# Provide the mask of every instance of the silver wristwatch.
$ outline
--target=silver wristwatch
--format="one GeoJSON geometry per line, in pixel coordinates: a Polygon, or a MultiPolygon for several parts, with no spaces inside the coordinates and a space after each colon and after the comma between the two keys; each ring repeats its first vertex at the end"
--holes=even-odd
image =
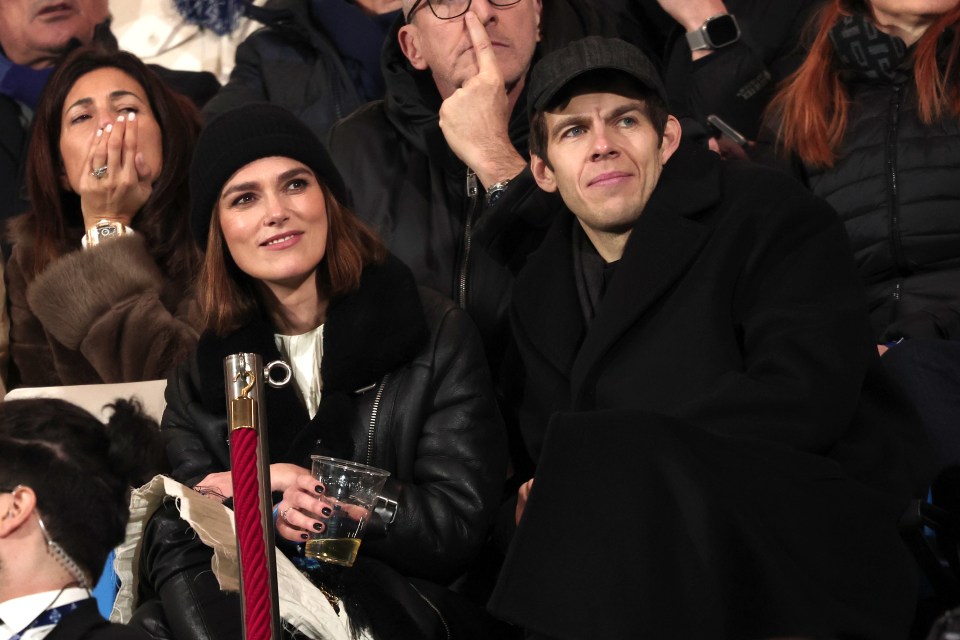
{"type": "Polygon", "coordinates": [[[740,38],[741,31],[736,18],[731,14],[718,14],[707,19],[699,29],[686,33],[686,38],[692,52],[693,51],[717,49],[737,42],[740,38]]]}

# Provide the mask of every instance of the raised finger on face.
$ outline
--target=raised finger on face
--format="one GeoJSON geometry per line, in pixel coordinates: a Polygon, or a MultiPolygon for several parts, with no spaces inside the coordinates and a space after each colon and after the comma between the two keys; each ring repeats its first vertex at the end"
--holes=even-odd
{"type": "Polygon", "coordinates": [[[499,78],[501,74],[494,49],[486,30],[476,15],[470,11],[466,12],[464,19],[477,60],[478,70],[478,75],[485,75],[494,76],[499,78]]]}
{"type": "Polygon", "coordinates": [[[120,171],[123,166],[123,159],[122,154],[125,129],[125,116],[119,116],[118,119],[106,127],[104,135],[106,139],[107,153],[106,163],[110,166],[111,170],[120,171]]]}
{"type": "Polygon", "coordinates": [[[138,139],[138,125],[135,118],[135,113],[131,112],[126,117],[126,121],[125,132],[123,140],[123,163],[124,169],[129,169],[136,172],[135,159],[137,151],[138,139]]]}
{"type": "Polygon", "coordinates": [[[90,172],[107,164],[107,151],[105,141],[107,134],[104,129],[98,129],[95,135],[90,151],[88,161],[88,167],[90,172]]]}

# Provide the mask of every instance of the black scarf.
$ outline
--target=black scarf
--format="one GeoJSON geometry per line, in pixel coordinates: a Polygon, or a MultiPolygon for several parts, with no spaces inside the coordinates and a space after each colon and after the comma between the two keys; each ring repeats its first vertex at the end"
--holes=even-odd
{"type": "Polygon", "coordinates": [[[840,19],[830,30],[829,37],[845,71],[857,77],[872,81],[900,81],[908,77],[903,64],[908,56],[908,49],[902,39],[885,33],[866,17],[860,14],[854,14],[840,19]]]}
{"type": "MultiPolygon", "coordinates": [[[[324,329],[324,354],[320,369],[324,385],[322,400],[312,421],[291,383],[281,388],[265,387],[265,397],[271,462],[289,462],[303,465],[312,453],[348,459],[353,458],[354,444],[348,429],[353,417],[352,393],[376,384],[385,374],[410,362],[424,346],[429,335],[416,284],[408,268],[392,256],[385,264],[368,266],[364,269],[359,290],[331,301],[324,329]]],[[[226,400],[223,369],[225,356],[240,352],[259,353],[265,363],[282,358],[274,340],[274,329],[266,318],[259,318],[227,336],[203,335],[198,345],[198,362],[204,407],[213,414],[224,414],[226,400]]]]}

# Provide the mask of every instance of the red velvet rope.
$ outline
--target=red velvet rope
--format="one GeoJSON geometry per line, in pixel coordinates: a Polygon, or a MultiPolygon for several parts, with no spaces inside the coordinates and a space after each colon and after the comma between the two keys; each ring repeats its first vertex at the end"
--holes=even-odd
{"type": "Polygon", "coordinates": [[[240,558],[244,604],[245,640],[272,640],[269,572],[266,553],[265,539],[261,521],[260,498],[257,470],[257,433],[252,429],[236,429],[231,434],[232,477],[234,488],[234,507],[240,558]]]}

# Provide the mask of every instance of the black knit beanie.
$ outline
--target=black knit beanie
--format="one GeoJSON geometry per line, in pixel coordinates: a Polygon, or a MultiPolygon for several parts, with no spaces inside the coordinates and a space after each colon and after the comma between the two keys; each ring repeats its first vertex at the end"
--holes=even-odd
{"type": "Polygon", "coordinates": [[[248,104],[222,114],[210,121],[201,132],[194,153],[190,169],[191,227],[195,239],[201,249],[205,251],[213,209],[225,183],[237,170],[258,159],[275,156],[287,157],[303,163],[313,171],[319,181],[325,184],[339,202],[345,203],[346,189],[340,175],[322,144],[314,133],[294,115],[282,107],[269,104],[248,104]]]}

